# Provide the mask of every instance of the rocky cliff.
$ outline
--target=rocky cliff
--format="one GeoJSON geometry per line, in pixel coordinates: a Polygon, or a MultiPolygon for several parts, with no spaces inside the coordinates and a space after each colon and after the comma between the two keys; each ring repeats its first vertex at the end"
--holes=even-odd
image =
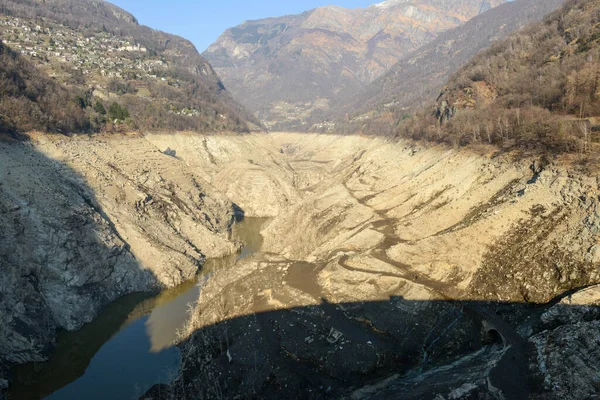
{"type": "Polygon", "coordinates": [[[130,137],[92,139],[39,135],[26,143],[7,140],[0,142],[0,267],[2,274],[0,284],[0,373],[10,364],[44,360],[51,353],[57,329],[73,330],[92,320],[101,308],[119,297],[131,292],[150,291],[174,286],[193,278],[207,257],[220,257],[237,251],[236,245],[228,240],[228,230],[234,219],[235,208],[232,203],[213,189],[200,174],[191,170],[175,157],[163,154],[142,138],[130,137]]]}
{"type": "Polygon", "coordinates": [[[504,2],[503,0],[447,0],[441,1],[416,0],[412,1],[388,1],[363,9],[348,9],[330,6],[315,9],[302,14],[247,22],[228,30],[202,54],[210,61],[225,84],[240,101],[272,128],[283,127],[300,127],[307,117],[317,115],[327,109],[334,98],[348,98],[367,83],[380,76],[402,56],[433,40],[439,33],[462,24],[477,15],[504,2]]]}

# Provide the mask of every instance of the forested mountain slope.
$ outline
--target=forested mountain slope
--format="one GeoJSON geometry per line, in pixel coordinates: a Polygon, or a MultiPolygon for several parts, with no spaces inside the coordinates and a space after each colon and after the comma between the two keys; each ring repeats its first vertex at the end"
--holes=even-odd
{"type": "Polygon", "coordinates": [[[135,17],[123,10],[106,2],[97,0],[59,0],[33,1],[1,0],[0,5],[0,33],[6,45],[13,49],[36,66],[39,71],[48,75],[64,86],[77,97],[75,101],[88,116],[91,130],[111,129],[115,119],[127,123],[126,129],[218,131],[224,130],[245,131],[257,127],[256,121],[232,99],[210,65],[188,40],[139,25],[135,17]]]}
{"type": "Polygon", "coordinates": [[[590,152],[598,138],[600,107],[600,1],[571,0],[564,7],[550,15],[543,23],[534,24],[498,43],[478,55],[451,78],[439,97],[433,113],[429,110],[400,127],[400,134],[418,138],[426,138],[456,143],[486,142],[502,145],[517,145],[523,148],[540,148],[556,152],[569,151],[590,152]]]}
{"type": "Polygon", "coordinates": [[[72,94],[58,83],[39,71],[29,62],[14,51],[7,47],[0,40],[0,99],[0,132],[10,132],[34,130],[53,131],[59,130],[66,131],[84,131],[90,128],[89,120],[83,110],[72,101],[72,94]]]}
{"type": "MultiPolygon", "coordinates": [[[[331,111],[329,119],[336,122],[335,131],[390,133],[395,127],[395,123],[408,114],[416,112],[437,96],[450,76],[482,50],[489,47],[494,41],[499,40],[530,23],[541,21],[546,15],[560,7],[566,0],[518,0],[497,7],[475,17],[463,25],[442,34],[435,40],[401,59],[384,75],[369,85],[359,94],[335,106],[331,111]]],[[[316,125],[316,130],[331,128],[331,124],[316,125]]]]}

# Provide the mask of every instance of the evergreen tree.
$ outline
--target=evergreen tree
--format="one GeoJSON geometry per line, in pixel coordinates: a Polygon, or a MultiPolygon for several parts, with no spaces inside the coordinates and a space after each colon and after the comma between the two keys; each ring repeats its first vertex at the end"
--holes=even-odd
{"type": "Polygon", "coordinates": [[[113,120],[125,121],[128,117],[129,119],[129,114],[128,110],[124,107],[115,102],[113,102],[110,106],[108,110],[109,117],[113,120]]]}
{"type": "Polygon", "coordinates": [[[95,104],[94,106],[94,110],[101,115],[105,115],[106,114],[106,110],[102,103],[98,100],[95,104]]]}

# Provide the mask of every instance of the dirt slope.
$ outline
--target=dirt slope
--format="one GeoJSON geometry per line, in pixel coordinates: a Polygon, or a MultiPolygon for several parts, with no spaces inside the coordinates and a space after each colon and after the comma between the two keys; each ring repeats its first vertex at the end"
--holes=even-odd
{"type": "Polygon", "coordinates": [[[584,339],[595,324],[575,325],[580,315],[593,322],[598,316],[597,286],[577,303],[558,297],[569,290],[600,283],[598,181],[554,164],[534,173],[530,167],[535,160],[514,161],[508,156],[496,157],[437,147],[423,147],[407,141],[393,142],[377,138],[276,134],[254,137],[216,138],[208,147],[192,146],[199,138],[165,136],[148,140],[185,147],[191,164],[214,156],[213,164],[242,169],[255,163],[263,166],[252,173],[271,183],[273,176],[293,178],[285,185],[241,184],[245,189],[233,194],[250,209],[275,211],[261,197],[295,188],[295,196],[277,206],[277,216],[263,229],[263,251],[230,270],[218,271],[203,288],[184,343],[184,372],[171,388],[160,387],[160,393],[233,397],[248,392],[263,398],[302,394],[304,398],[398,398],[433,398],[438,394],[446,398],[474,395],[490,400],[502,391],[507,398],[558,398],[548,394],[556,384],[567,389],[588,382],[581,393],[593,394],[594,357],[579,357],[571,362],[591,369],[585,377],[555,361],[584,349],[594,355],[598,348],[584,339]],[[252,145],[262,148],[250,161],[233,150],[252,145]],[[554,339],[568,343],[569,352],[546,345],[554,339]],[[344,334],[334,345],[327,341],[336,330],[344,334]],[[198,354],[214,354],[209,360],[198,354]],[[521,386],[520,375],[528,378],[521,386]]]}
{"type": "Polygon", "coordinates": [[[344,397],[405,398],[478,396],[489,400],[502,391],[507,398],[585,398],[597,394],[595,356],[600,345],[590,339],[598,321],[600,270],[598,179],[580,174],[555,160],[542,168],[535,160],[515,160],[510,157],[375,138],[281,133],[268,135],[225,136],[171,135],[74,137],[31,135],[29,143],[1,142],[0,258],[4,278],[0,290],[1,333],[0,356],[3,365],[43,359],[51,352],[56,328],[76,329],[93,318],[99,309],[125,293],[175,285],[192,278],[206,257],[222,257],[237,249],[227,236],[235,215],[274,217],[263,230],[263,250],[232,268],[217,270],[204,285],[188,326],[181,377],[164,393],[231,397],[251,393],[262,398],[279,398],[301,393],[307,398],[344,397]]]}

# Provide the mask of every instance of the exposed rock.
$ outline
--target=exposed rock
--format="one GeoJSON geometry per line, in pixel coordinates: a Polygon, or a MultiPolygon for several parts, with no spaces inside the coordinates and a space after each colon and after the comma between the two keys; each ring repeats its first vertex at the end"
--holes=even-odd
{"type": "Polygon", "coordinates": [[[561,326],[553,330],[546,331],[532,337],[530,341],[535,347],[536,353],[532,354],[530,370],[540,379],[542,387],[538,388],[541,393],[535,398],[546,399],[600,399],[600,367],[597,361],[600,356],[600,321],[592,321],[590,322],[576,322],[572,324],[561,326]]]}
{"type": "Polygon", "coordinates": [[[545,156],[541,158],[533,161],[533,162],[530,167],[531,171],[536,175],[538,175],[543,172],[545,168],[549,165],[549,161],[545,156]]]}
{"type": "MultiPolygon", "coordinates": [[[[508,155],[492,159],[462,151],[436,147],[422,148],[407,142],[392,142],[376,138],[315,135],[274,134],[255,138],[215,138],[212,146],[221,149],[213,161],[220,166],[226,153],[230,168],[247,163],[232,150],[242,144],[269,148],[269,169],[279,165],[288,177],[311,176],[310,186],[294,186],[296,199],[263,229],[264,241],[262,252],[237,264],[235,268],[216,272],[204,287],[181,345],[185,355],[181,374],[170,388],[174,399],[193,392],[192,397],[235,396],[325,398],[339,397],[384,399],[461,398],[496,399],[500,396],[513,399],[548,398],[550,387],[532,393],[522,379],[531,363],[527,349],[528,337],[583,321],[595,322],[599,316],[596,290],[577,291],[552,306],[533,307],[526,302],[546,302],[570,289],[600,282],[597,265],[580,259],[598,241],[596,180],[555,167],[542,170],[535,184],[530,184],[532,159],[514,163],[508,155]]],[[[150,140],[187,149],[184,160],[206,159],[204,147],[193,145],[196,139],[163,137],[150,140]]],[[[254,186],[251,197],[258,199],[270,187],[254,186]]],[[[594,381],[594,372],[581,377],[582,385],[594,381]]],[[[559,348],[553,348],[546,356],[558,360],[559,348]]],[[[530,387],[536,383],[534,373],[526,378],[530,387]]]]}
{"type": "Polygon", "coordinates": [[[236,246],[227,240],[227,231],[233,220],[233,205],[187,169],[180,161],[162,154],[142,138],[85,139],[43,136],[28,143],[0,142],[0,262],[2,273],[0,287],[0,366],[46,359],[53,347],[56,329],[74,330],[93,319],[101,308],[124,294],[173,286],[193,277],[207,256],[218,257],[235,251],[236,246]]]}
{"type": "Polygon", "coordinates": [[[595,360],[598,345],[590,335],[599,318],[597,287],[577,291],[580,286],[600,283],[598,264],[584,257],[599,241],[597,181],[555,165],[540,172],[536,184],[530,184],[532,159],[514,163],[510,154],[492,159],[464,151],[375,138],[320,135],[275,134],[244,136],[161,135],[78,138],[32,136],[30,144],[1,143],[0,202],[3,230],[0,242],[2,269],[8,271],[0,289],[0,316],[10,324],[0,326],[2,360],[9,363],[43,359],[52,348],[55,327],[74,329],[93,318],[98,309],[122,293],[177,284],[192,276],[205,257],[218,257],[236,250],[226,234],[237,210],[222,192],[250,214],[275,216],[263,229],[264,249],[233,267],[216,270],[206,282],[186,330],[182,373],[170,387],[156,387],[147,397],[159,395],[204,397],[248,395],[264,398],[292,397],[301,391],[305,398],[325,398],[366,394],[375,398],[495,398],[503,391],[506,398],[522,398],[527,392],[515,376],[530,366],[529,383],[548,378],[551,386],[541,386],[534,398],[550,398],[553,382],[559,382],[567,399],[594,395],[597,372],[592,365],[584,375],[560,369],[559,356],[577,354],[566,363],[572,371],[595,360]],[[546,302],[572,288],[574,293],[545,307],[526,304],[546,302]],[[540,348],[539,361],[525,351],[527,342],[540,348]],[[587,387],[568,398],[570,388],[587,382],[587,387]],[[166,148],[177,149],[177,159],[163,154],[166,148]],[[252,177],[236,186],[238,177],[252,177]]]}
{"type": "Polygon", "coordinates": [[[436,116],[440,124],[442,124],[449,121],[454,115],[456,111],[456,107],[452,106],[447,102],[449,101],[443,100],[440,104],[436,111],[436,116]]]}
{"type": "Polygon", "coordinates": [[[247,217],[272,217],[280,214],[291,204],[295,203],[299,197],[298,189],[314,179],[319,179],[319,172],[307,171],[308,178],[291,168],[274,143],[271,137],[263,135],[233,136],[228,137],[191,135],[164,135],[154,134],[145,136],[147,140],[159,149],[178,148],[178,155],[197,175],[201,176],[240,208],[247,217]]]}
{"type": "Polygon", "coordinates": [[[586,256],[591,262],[596,263],[600,263],[600,245],[596,244],[591,247],[587,255],[586,256]]]}
{"type": "Polygon", "coordinates": [[[95,206],[92,191],[76,181],[76,175],[26,145],[1,143],[1,157],[0,216],[3,228],[0,237],[0,258],[3,274],[0,291],[0,314],[3,322],[0,327],[0,357],[4,362],[19,363],[43,359],[52,348],[56,328],[74,329],[91,320],[102,306],[128,292],[152,289],[158,283],[152,274],[138,266],[126,243],[112,227],[109,219],[95,206]]]}

